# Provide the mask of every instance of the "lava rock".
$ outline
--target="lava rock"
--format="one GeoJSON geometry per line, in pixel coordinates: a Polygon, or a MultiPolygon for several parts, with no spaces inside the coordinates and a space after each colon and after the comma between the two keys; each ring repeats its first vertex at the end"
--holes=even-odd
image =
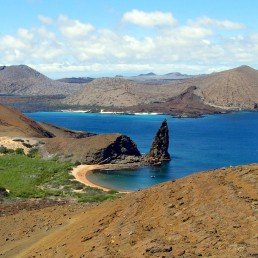
{"type": "Polygon", "coordinates": [[[9,195],[9,194],[7,190],[8,189],[3,188],[5,187],[0,187],[0,197],[5,197],[9,195]]]}
{"type": "Polygon", "coordinates": [[[151,164],[158,165],[162,163],[163,161],[167,161],[171,159],[170,156],[169,152],[168,154],[169,140],[169,132],[168,125],[166,120],[164,120],[155,137],[153,142],[149,153],[147,156],[147,162],[151,164]]]}

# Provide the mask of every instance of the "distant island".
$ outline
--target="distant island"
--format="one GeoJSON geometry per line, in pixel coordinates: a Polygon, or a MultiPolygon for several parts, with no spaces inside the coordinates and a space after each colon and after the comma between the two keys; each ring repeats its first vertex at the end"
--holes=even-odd
{"type": "Polygon", "coordinates": [[[248,66],[241,66],[233,69],[206,75],[193,76],[177,73],[171,73],[164,75],[157,75],[153,73],[141,74],[138,76],[127,77],[91,78],[86,77],[78,78],[69,78],[57,80],[52,80],[29,67],[24,65],[17,66],[2,66],[0,70],[0,103],[12,105],[22,111],[46,111],[66,109],[78,110],[90,110],[90,112],[100,112],[100,110],[108,112],[141,113],[140,112],[169,114],[178,116],[191,117],[199,116],[205,114],[223,113],[232,111],[247,110],[258,110],[258,71],[248,66]]]}

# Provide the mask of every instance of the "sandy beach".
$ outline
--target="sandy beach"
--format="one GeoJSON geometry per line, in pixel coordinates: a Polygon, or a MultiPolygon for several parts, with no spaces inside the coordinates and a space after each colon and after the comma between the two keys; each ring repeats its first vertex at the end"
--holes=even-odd
{"type": "MultiPolygon", "coordinates": [[[[108,164],[100,165],[96,164],[98,165],[80,165],[74,168],[73,167],[72,174],[76,180],[87,186],[88,186],[100,189],[104,191],[108,191],[111,190],[111,189],[95,184],[89,180],[88,181],[87,175],[91,173],[95,170],[100,170],[109,169],[117,167],[116,165],[112,165],[108,164]]],[[[129,193],[129,191],[118,191],[121,193],[129,193]]]]}

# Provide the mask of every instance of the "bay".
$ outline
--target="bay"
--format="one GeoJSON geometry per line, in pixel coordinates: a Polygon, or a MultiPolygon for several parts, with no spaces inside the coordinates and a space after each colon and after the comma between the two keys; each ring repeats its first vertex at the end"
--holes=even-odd
{"type": "Polygon", "coordinates": [[[130,136],[136,143],[139,149],[143,154],[148,152],[155,134],[164,119],[167,119],[170,131],[170,146],[169,151],[173,159],[161,167],[145,167],[134,170],[110,171],[100,171],[89,176],[90,180],[96,183],[113,189],[134,190],[148,187],[152,185],[174,179],[183,177],[200,171],[224,167],[258,162],[258,112],[239,112],[220,115],[211,115],[200,118],[176,118],[171,116],[161,115],[123,115],[88,113],[62,112],[36,112],[25,114],[37,121],[41,121],[50,123],[75,130],[82,130],[97,133],[121,133],[130,136]]]}

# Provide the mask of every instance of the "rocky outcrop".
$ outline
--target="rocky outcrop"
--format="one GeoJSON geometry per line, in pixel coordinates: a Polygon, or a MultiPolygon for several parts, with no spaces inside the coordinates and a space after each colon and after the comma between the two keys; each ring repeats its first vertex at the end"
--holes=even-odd
{"type": "Polygon", "coordinates": [[[5,189],[5,188],[0,186],[0,198],[3,197],[5,197],[9,195],[9,191],[8,193],[7,189],[5,189]]]}
{"type": "Polygon", "coordinates": [[[74,162],[78,162],[86,164],[122,163],[126,163],[137,162],[141,160],[141,155],[135,143],[128,137],[124,135],[118,134],[111,134],[107,135],[97,135],[79,139],[73,138],[69,138],[57,137],[50,139],[46,139],[44,145],[42,146],[41,153],[44,157],[54,156],[58,156],[61,160],[68,160],[74,162]]]}
{"type": "Polygon", "coordinates": [[[162,163],[163,161],[167,161],[170,160],[170,154],[168,153],[169,141],[169,131],[168,127],[167,122],[168,121],[164,120],[155,137],[153,142],[149,153],[147,156],[147,162],[151,164],[158,165],[162,163]]]}

